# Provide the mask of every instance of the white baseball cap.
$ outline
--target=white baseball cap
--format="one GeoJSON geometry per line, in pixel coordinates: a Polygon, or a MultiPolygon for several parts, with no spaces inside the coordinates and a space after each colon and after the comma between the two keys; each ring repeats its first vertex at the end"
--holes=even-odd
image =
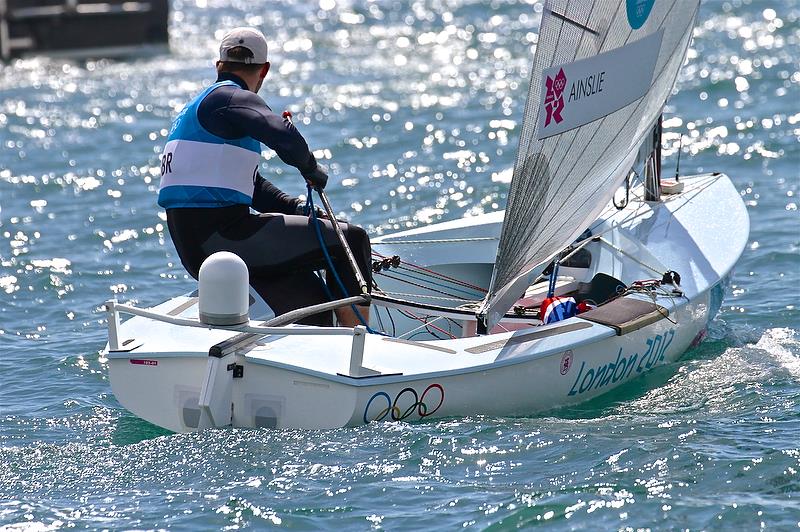
{"type": "Polygon", "coordinates": [[[240,27],[231,30],[224,36],[220,44],[220,61],[253,64],[263,64],[267,62],[267,42],[265,37],[259,30],[249,27],[240,27]],[[233,58],[228,56],[228,51],[236,47],[241,47],[246,48],[253,53],[253,58],[233,58]]]}

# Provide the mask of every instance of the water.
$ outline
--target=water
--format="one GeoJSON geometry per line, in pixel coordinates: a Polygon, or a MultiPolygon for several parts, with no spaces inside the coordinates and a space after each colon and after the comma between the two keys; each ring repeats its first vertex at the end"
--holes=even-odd
{"type": "MultiPolygon", "coordinates": [[[[40,531],[68,527],[113,529],[260,527],[387,529],[457,528],[500,529],[550,524],[563,528],[796,528],[800,523],[800,219],[800,3],[796,1],[705,2],[690,59],[668,108],[666,168],[673,168],[679,136],[683,134],[682,170],[728,172],[747,203],[752,225],[750,241],[709,339],[678,362],[587,406],[529,418],[472,417],[419,424],[387,423],[329,431],[224,430],[173,436],[130,415],[111,396],[102,348],[106,338],[101,303],[112,296],[146,306],[193,287],[180,267],[156,203],[158,152],[175,111],[210,80],[217,28],[258,23],[270,37],[273,68],[262,94],[276,110],[293,109],[299,127],[332,170],[331,203],[375,234],[502,208],[514,154],[540,4],[468,0],[341,2],[174,0],[171,24],[172,54],[121,61],[68,61],[39,58],[13,62],[0,70],[0,525],[40,531]]],[[[301,179],[273,159],[261,171],[290,193],[302,193],[301,179]]]]}

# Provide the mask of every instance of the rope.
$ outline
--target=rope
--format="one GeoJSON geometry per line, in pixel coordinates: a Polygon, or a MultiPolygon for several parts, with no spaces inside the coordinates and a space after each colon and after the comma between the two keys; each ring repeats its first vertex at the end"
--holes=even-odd
{"type": "Polygon", "coordinates": [[[443,243],[452,243],[471,242],[480,241],[499,240],[499,237],[473,237],[471,238],[439,239],[419,240],[406,240],[386,241],[376,242],[372,245],[388,245],[411,244],[443,243]]]}
{"type": "MultiPolygon", "coordinates": [[[[318,221],[316,210],[313,203],[312,187],[308,184],[307,188],[308,192],[306,209],[310,211],[316,235],[327,264],[342,294],[347,294],[347,291],[334,265],[324,240],[320,227],[321,222],[318,221]]],[[[377,334],[387,336],[385,333],[375,331],[370,327],[365,319],[355,305],[350,305],[358,319],[370,334],[377,334]]],[[[333,302],[334,298],[325,280],[320,278],[320,280],[328,298],[333,302]]],[[[338,223],[334,218],[330,223],[338,223]]]]}
{"type": "Polygon", "coordinates": [[[645,263],[629,253],[618,247],[606,239],[600,236],[599,241],[600,241],[608,246],[615,251],[625,256],[644,267],[659,275],[664,275],[664,272],[653,267],[645,263]]]}
{"type": "MultiPolygon", "coordinates": [[[[575,253],[593,240],[598,240],[603,242],[613,249],[629,257],[638,262],[643,266],[662,276],[663,272],[639,261],[607,240],[603,238],[603,236],[651,212],[651,209],[643,210],[646,205],[643,201],[631,214],[627,215],[619,222],[610,224],[606,229],[597,233],[593,233],[603,222],[601,221],[591,226],[588,230],[591,234],[585,239],[573,244],[574,248],[567,256],[560,259],[563,261],[569,258],[575,253]]],[[[719,175],[711,175],[704,182],[695,184],[691,187],[687,187],[680,196],[685,196],[690,192],[694,192],[699,193],[716,182],[719,178],[719,175]]],[[[676,211],[682,208],[691,202],[691,197],[674,210],[676,211]]],[[[598,218],[604,218],[610,210],[607,207],[598,218]]],[[[534,284],[542,278],[541,274],[532,284],[534,284]]],[[[653,229],[660,227],[665,224],[662,223],[653,227],[653,229]]],[[[640,197],[636,197],[641,201],[640,197]]]]}
{"type": "Polygon", "coordinates": [[[660,309],[660,305],[656,304],[659,296],[673,300],[683,298],[688,299],[682,291],[679,295],[672,291],[667,291],[661,284],[659,280],[655,279],[650,280],[636,281],[621,294],[617,297],[621,297],[627,294],[636,293],[647,296],[659,307],[659,311],[663,317],[672,323],[677,325],[677,321],[670,318],[668,313],[663,313],[660,309]]]}
{"type": "Polygon", "coordinates": [[[633,169],[627,176],[625,180],[626,190],[625,203],[618,204],[616,200],[616,193],[612,198],[612,202],[614,206],[617,210],[623,210],[629,204],[630,200],[630,189],[632,176],[635,175],[638,179],[638,173],[633,169]]]}
{"type": "MultiPolygon", "coordinates": [[[[410,271],[420,271],[420,275],[422,275],[450,282],[460,287],[467,288],[475,292],[486,293],[487,290],[472,284],[443,275],[437,275],[437,272],[415,265],[409,263],[404,263],[399,266],[399,269],[410,271]],[[406,266],[405,264],[409,264],[411,267],[406,266]]],[[[454,288],[454,289],[467,293],[466,291],[459,288],[454,288]]]]}
{"type": "MultiPolygon", "coordinates": [[[[669,197],[661,202],[666,203],[680,200],[683,196],[685,199],[683,205],[678,206],[673,213],[681,209],[690,203],[692,198],[686,196],[690,193],[698,194],[719,180],[721,174],[711,174],[698,183],[692,183],[691,186],[686,186],[683,192],[673,198],[669,197]]],[[[644,209],[647,205],[644,201],[642,195],[633,194],[639,205],[632,213],[615,224],[611,224],[608,228],[600,233],[593,236],[592,238],[596,238],[643,216],[650,213],[650,209],[644,209]]],[[[609,213],[613,213],[612,208],[606,207],[602,213],[598,216],[598,222],[589,227],[590,231],[593,231],[602,224],[604,219],[609,216],[609,213]]],[[[657,228],[669,222],[663,222],[652,229],[657,228]]]]}
{"type": "Polygon", "coordinates": [[[461,297],[461,299],[453,294],[449,293],[421,284],[417,283],[398,277],[393,276],[383,272],[379,272],[379,274],[391,279],[406,283],[419,288],[430,291],[462,301],[471,301],[470,299],[461,297]]]}
{"type": "MultiPolygon", "coordinates": [[[[374,308],[374,311],[377,319],[382,330],[386,331],[386,327],[383,325],[383,321],[381,317],[380,311],[380,307],[376,305],[374,308]]],[[[396,336],[396,327],[394,321],[388,308],[385,308],[387,316],[392,326],[392,336],[396,336]]]]}
{"type": "Polygon", "coordinates": [[[407,317],[418,321],[422,323],[422,325],[403,334],[400,337],[412,334],[424,328],[430,335],[437,336],[427,328],[430,327],[448,336],[452,339],[456,339],[456,336],[449,332],[433,324],[434,323],[444,318],[443,316],[435,317],[431,322],[427,322],[427,317],[419,317],[409,311],[405,311],[398,309],[399,312],[407,317]]]}
{"type": "MultiPolygon", "coordinates": [[[[430,285],[436,286],[458,292],[469,296],[473,295],[471,293],[465,290],[423,278],[420,278],[408,273],[399,272],[395,272],[396,274],[405,276],[405,279],[410,279],[421,282],[427,283],[430,285]]],[[[433,289],[421,284],[416,284],[409,280],[405,280],[401,277],[395,277],[388,275],[383,271],[378,272],[374,272],[378,275],[386,275],[387,277],[430,290],[435,290],[433,289]]],[[[453,293],[448,293],[439,291],[439,292],[455,298],[468,299],[453,293]]]]}
{"type": "MultiPolygon", "coordinates": [[[[449,297],[432,295],[427,295],[412,293],[408,293],[391,291],[387,291],[379,288],[380,293],[387,295],[408,297],[413,298],[422,298],[456,302],[464,304],[465,299],[449,297]]],[[[476,303],[478,302],[467,301],[467,303],[476,303]]]]}
{"type": "MultiPolygon", "coordinates": [[[[405,261],[401,263],[400,268],[405,269],[416,269],[435,277],[450,281],[461,286],[467,287],[480,292],[487,293],[486,289],[459,279],[448,276],[440,272],[423,267],[410,262],[405,261]],[[411,268],[404,268],[405,265],[411,268]]],[[[373,251],[372,254],[377,256],[385,260],[387,257],[377,252],[373,251]]]]}
{"type": "Polygon", "coordinates": [[[547,298],[553,298],[556,285],[557,278],[559,265],[559,261],[557,260],[553,262],[553,268],[550,276],[548,288],[547,298]]]}

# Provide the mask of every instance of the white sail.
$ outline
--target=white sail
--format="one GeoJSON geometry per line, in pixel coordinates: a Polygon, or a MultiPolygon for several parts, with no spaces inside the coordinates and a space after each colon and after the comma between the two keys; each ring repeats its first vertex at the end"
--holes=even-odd
{"type": "Polygon", "coordinates": [[[588,227],[602,211],[635,162],[638,149],[655,124],[672,89],[690,41],[700,0],[548,0],[544,9],[503,228],[490,290],[478,315],[490,330],[552,259],[588,227]]]}

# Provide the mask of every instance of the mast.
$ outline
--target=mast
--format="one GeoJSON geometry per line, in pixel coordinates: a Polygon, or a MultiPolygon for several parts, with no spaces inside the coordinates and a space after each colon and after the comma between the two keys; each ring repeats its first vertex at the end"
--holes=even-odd
{"type": "Polygon", "coordinates": [[[645,163],[644,176],[644,197],[645,201],[660,201],[662,192],[661,187],[661,149],[662,121],[663,115],[659,115],[658,121],[653,128],[649,150],[645,163]]]}

